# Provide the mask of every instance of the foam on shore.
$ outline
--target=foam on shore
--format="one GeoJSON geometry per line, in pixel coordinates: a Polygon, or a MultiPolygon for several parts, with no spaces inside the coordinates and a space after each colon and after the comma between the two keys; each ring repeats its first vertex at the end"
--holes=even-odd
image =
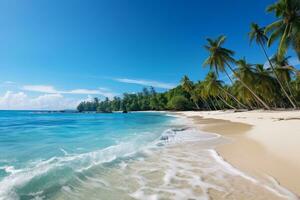
{"type": "Polygon", "coordinates": [[[216,153],[215,147],[228,141],[220,135],[201,131],[193,126],[193,124],[188,118],[175,118],[171,125],[155,141],[143,143],[146,139],[137,137],[132,141],[120,144],[96,151],[79,154],[71,154],[63,149],[64,157],[54,157],[48,160],[36,162],[29,167],[21,170],[8,166],[4,169],[9,175],[0,181],[0,199],[11,200],[19,199],[14,189],[20,188],[34,179],[42,177],[54,171],[56,173],[60,170],[66,177],[71,175],[70,179],[60,180],[60,188],[54,195],[52,189],[40,190],[26,194],[26,198],[39,199],[57,199],[62,200],[85,199],[89,200],[108,199],[147,199],[151,200],[162,199],[170,199],[174,200],[189,199],[205,200],[212,199],[253,199],[258,200],[273,199],[299,199],[293,193],[282,187],[272,178],[268,181],[262,182],[236,169],[216,153]],[[69,174],[68,169],[75,173],[69,174]]]}
{"type": "Polygon", "coordinates": [[[220,135],[201,132],[197,129],[190,126],[179,127],[177,122],[177,127],[167,130],[162,134],[161,139],[156,141],[154,145],[141,151],[143,156],[138,159],[129,160],[120,162],[118,166],[94,171],[92,175],[90,174],[65,187],[59,195],[59,199],[80,199],[89,196],[89,199],[112,199],[112,198],[153,200],[160,199],[172,199],[176,200],[187,199],[207,200],[212,198],[217,199],[270,199],[274,200],[279,199],[298,199],[294,194],[278,185],[274,180],[267,182],[262,182],[238,170],[222,159],[213,148],[225,141],[220,135]]]}

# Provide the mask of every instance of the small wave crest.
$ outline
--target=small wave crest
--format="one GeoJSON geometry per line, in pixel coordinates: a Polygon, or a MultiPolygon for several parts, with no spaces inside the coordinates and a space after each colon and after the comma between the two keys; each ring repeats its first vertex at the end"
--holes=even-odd
{"type": "MultiPolygon", "coordinates": [[[[9,174],[0,181],[0,200],[14,200],[19,198],[14,189],[24,186],[34,178],[46,175],[51,171],[67,167],[72,169],[76,173],[80,173],[93,167],[105,163],[109,163],[117,159],[136,155],[136,153],[141,152],[149,156],[153,155],[155,159],[147,159],[133,163],[129,163],[123,158],[119,164],[118,174],[116,171],[108,177],[100,177],[96,179],[94,176],[85,176],[86,182],[79,180],[81,188],[77,191],[85,190],[86,195],[95,183],[95,192],[99,191],[99,184],[104,186],[101,188],[109,188],[110,192],[118,187],[124,189],[125,194],[137,199],[159,199],[160,193],[167,195],[171,195],[172,199],[183,199],[188,196],[197,199],[209,199],[209,190],[213,189],[217,191],[227,193],[227,176],[237,176],[262,187],[280,196],[290,199],[297,199],[294,194],[279,185],[275,180],[271,179],[271,184],[262,184],[257,180],[241,172],[222,159],[213,148],[215,143],[219,143],[221,136],[216,134],[201,132],[197,129],[191,126],[176,126],[176,127],[167,129],[155,140],[147,138],[147,134],[142,136],[137,135],[134,139],[127,142],[123,142],[106,148],[90,152],[78,154],[70,154],[64,149],[60,149],[64,154],[64,156],[58,157],[53,157],[47,160],[40,161],[33,163],[26,168],[20,169],[16,169],[12,166],[4,166],[0,168],[9,174]],[[115,184],[124,183],[128,184],[126,180],[134,180],[138,184],[129,189],[124,185],[119,186],[115,184]],[[178,145],[184,148],[177,149],[176,145],[181,143],[192,144],[196,146],[178,145]],[[156,155],[152,149],[161,150],[162,154],[156,155]],[[114,183],[114,179],[122,179],[123,176],[129,178],[114,183]],[[176,148],[161,148],[161,146],[168,146],[176,148]],[[157,184],[152,185],[153,181],[158,181],[157,184]],[[189,150],[195,148],[194,152],[189,150]],[[83,186],[89,182],[88,186],[83,186]]],[[[60,190],[69,197],[73,195],[81,195],[81,193],[74,193],[72,188],[65,184],[60,190]]],[[[43,191],[38,191],[29,195],[39,197],[43,196],[43,191]]],[[[103,195],[100,191],[99,195],[103,195]]]]}
{"type": "Polygon", "coordinates": [[[28,167],[20,169],[15,169],[14,166],[2,166],[0,169],[4,170],[4,171],[9,174],[0,181],[0,200],[9,200],[18,199],[16,194],[15,189],[23,186],[35,178],[45,175],[52,170],[57,170],[62,169],[66,167],[71,168],[75,172],[81,172],[89,169],[94,166],[104,163],[108,163],[113,161],[119,158],[130,156],[141,150],[147,146],[147,136],[136,136],[136,138],[130,141],[126,142],[121,142],[116,145],[110,146],[106,148],[90,152],[79,154],[70,154],[63,149],[59,149],[64,153],[64,156],[59,157],[55,156],[47,160],[42,160],[33,162],[27,165],[28,167]]]}
{"type": "Polygon", "coordinates": [[[174,128],[168,129],[162,133],[161,137],[160,138],[160,143],[167,144],[175,144],[187,142],[196,142],[203,141],[203,142],[212,140],[216,140],[220,138],[221,136],[217,134],[212,133],[198,132],[200,131],[195,128],[187,127],[184,127],[180,128],[174,128]]]}

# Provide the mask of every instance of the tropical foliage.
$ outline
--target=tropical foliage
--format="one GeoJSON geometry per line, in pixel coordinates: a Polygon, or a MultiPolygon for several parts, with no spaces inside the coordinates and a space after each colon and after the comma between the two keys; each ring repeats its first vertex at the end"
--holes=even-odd
{"type": "Polygon", "coordinates": [[[144,88],[142,92],[131,94],[125,93],[122,98],[118,97],[111,99],[106,98],[101,101],[97,98],[90,101],[81,102],[78,106],[78,111],[94,111],[101,112],[124,111],[171,110],[207,110],[230,109],[257,109],[261,108],[266,109],[289,108],[297,109],[300,105],[300,73],[298,69],[290,64],[287,54],[289,48],[297,54],[300,61],[300,0],[279,0],[268,7],[267,11],[275,14],[277,20],[269,25],[262,27],[255,23],[251,23],[249,35],[250,42],[255,41],[260,47],[264,56],[266,57],[266,63],[251,64],[245,58],[239,59],[234,58],[235,53],[234,51],[224,47],[226,40],[226,36],[222,35],[214,39],[208,38],[207,43],[204,47],[208,54],[207,58],[203,63],[204,67],[209,66],[210,71],[203,81],[194,82],[190,80],[188,76],[183,76],[180,85],[168,91],[161,93],[157,93],[153,87],[148,88],[144,88]],[[278,44],[278,49],[275,55],[269,57],[267,47],[273,44],[278,44]],[[225,85],[225,81],[220,79],[220,74],[225,74],[229,82],[225,85]],[[274,43],[277,39],[278,43],[274,43]]]}

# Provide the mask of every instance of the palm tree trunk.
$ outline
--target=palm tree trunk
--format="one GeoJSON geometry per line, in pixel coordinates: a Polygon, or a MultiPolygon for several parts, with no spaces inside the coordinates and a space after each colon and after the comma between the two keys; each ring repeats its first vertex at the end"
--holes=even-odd
{"type": "Polygon", "coordinates": [[[231,108],[233,109],[237,109],[236,108],[225,101],[221,96],[222,95],[218,95],[219,99],[225,104],[231,108]]]}
{"type": "Polygon", "coordinates": [[[227,91],[221,87],[220,88],[220,89],[235,100],[238,104],[247,109],[248,109],[248,107],[242,103],[235,97],[227,91]]]}
{"type": "Polygon", "coordinates": [[[198,102],[193,101],[198,111],[200,109],[198,104],[196,103],[198,102]]]}
{"type": "Polygon", "coordinates": [[[253,106],[251,102],[249,104],[250,109],[253,110],[253,106]]]}
{"type": "MultiPolygon", "coordinates": [[[[243,107],[247,109],[247,108],[248,107],[243,104],[236,98],[228,92],[224,90],[226,93],[227,94],[232,97],[235,101],[243,107]]],[[[226,69],[224,70],[226,75],[231,82],[233,86],[234,83],[232,79],[229,75],[226,69]]]]}
{"type": "Polygon", "coordinates": [[[221,107],[218,100],[217,100],[215,96],[213,96],[213,99],[216,105],[217,110],[221,110],[221,107]]]}
{"type": "Polygon", "coordinates": [[[212,110],[208,102],[203,98],[203,100],[205,104],[210,111],[212,110]]]}
{"type": "Polygon", "coordinates": [[[262,103],[263,106],[268,110],[270,110],[270,107],[257,95],[255,93],[251,88],[250,90],[250,87],[245,83],[236,75],[234,71],[229,64],[227,64],[230,69],[232,72],[236,77],[242,84],[245,88],[247,88],[254,97],[261,103],[262,103]]]}
{"type": "Polygon", "coordinates": [[[214,100],[215,98],[216,103],[221,111],[222,109],[223,111],[224,107],[220,101],[215,97],[217,96],[214,96],[214,100]]]}
{"type": "Polygon", "coordinates": [[[290,94],[294,101],[297,106],[297,101],[291,89],[289,82],[286,80],[285,81],[290,94]]]}
{"type": "MultiPolygon", "coordinates": [[[[232,97],[235,101],[243,107],[247,109],[247,108],[248,107],[243,104],[236,98],[228,92],[224,90],[222,90],[226,92],[225,93],[232,97]]],[[[228,73],[226,69],[224,70],[229,80],[231,81],[232,85],[234,84],[233,80],[231,78],[228,73]]],[[[227,62],[226,64],[229,66],[229,65],[227,62]]]]}
{"type": "Polygon", "coordinates": [[[264,53],[267,59],[274,74],[276,79],[285,95],[288,99],[289,101],[292,105],[295,110],[297,107],[287,93],[278,77],[278,76],[274,68],[272,63],[269,58],[264,47],[264,46],[260,40],[260,45],[263,50],[264,53]]]}
{"type": "Polygon", "coordinates": [[[231,81],[232,85],[234,84],[233,80],[231,78],[228,73],[226,69],[225,70],[224,69],[225,73],[230,81],[231,81]]]}
{"type": "Polygon", "coordinates": [[[210,97],[208,97],[208,98],[212,104],[213,108],[216,110],[217,110],[216,106],[215,106],[213,101],[212,101],[210,97]]]}

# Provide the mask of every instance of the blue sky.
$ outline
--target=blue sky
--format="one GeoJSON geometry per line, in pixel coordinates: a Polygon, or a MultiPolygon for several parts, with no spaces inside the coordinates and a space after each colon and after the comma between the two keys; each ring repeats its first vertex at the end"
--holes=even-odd
{"type": "MultiPolygon", "coordinates": [[[[2,0],[0,4],[0,66],[1,70],[0,79],[0,109],[51,109],[74,108],[79,101],[96,96],[102,97],[120,95],[124,92],[135,92],[141,90],[143,86],[152,85],[159,91],[163,91],[177,84],[182,76],[186,74],[193,80],[203,79],[208,69],[203,69],[202,64],[207,54],[203,48],[206,37],[216,37],[221,34],[227,35],[228,39],[226,46],[236,52],[236,59],[245,56],[251,63],[266,62],[260,50],[256,45],[250,46],[247,36],[250,23],[254,21],[262,25],[266,25],[274,20],[273,15],[264,13],[266,6],[274,2],[273,0],[215,0],[211,1],[189,0],[46,0],[29,0],[25,1],[11,0],[2,0]]],[[[270,54],[274,53],[274,49],[270,49],[270,54]]]]}

